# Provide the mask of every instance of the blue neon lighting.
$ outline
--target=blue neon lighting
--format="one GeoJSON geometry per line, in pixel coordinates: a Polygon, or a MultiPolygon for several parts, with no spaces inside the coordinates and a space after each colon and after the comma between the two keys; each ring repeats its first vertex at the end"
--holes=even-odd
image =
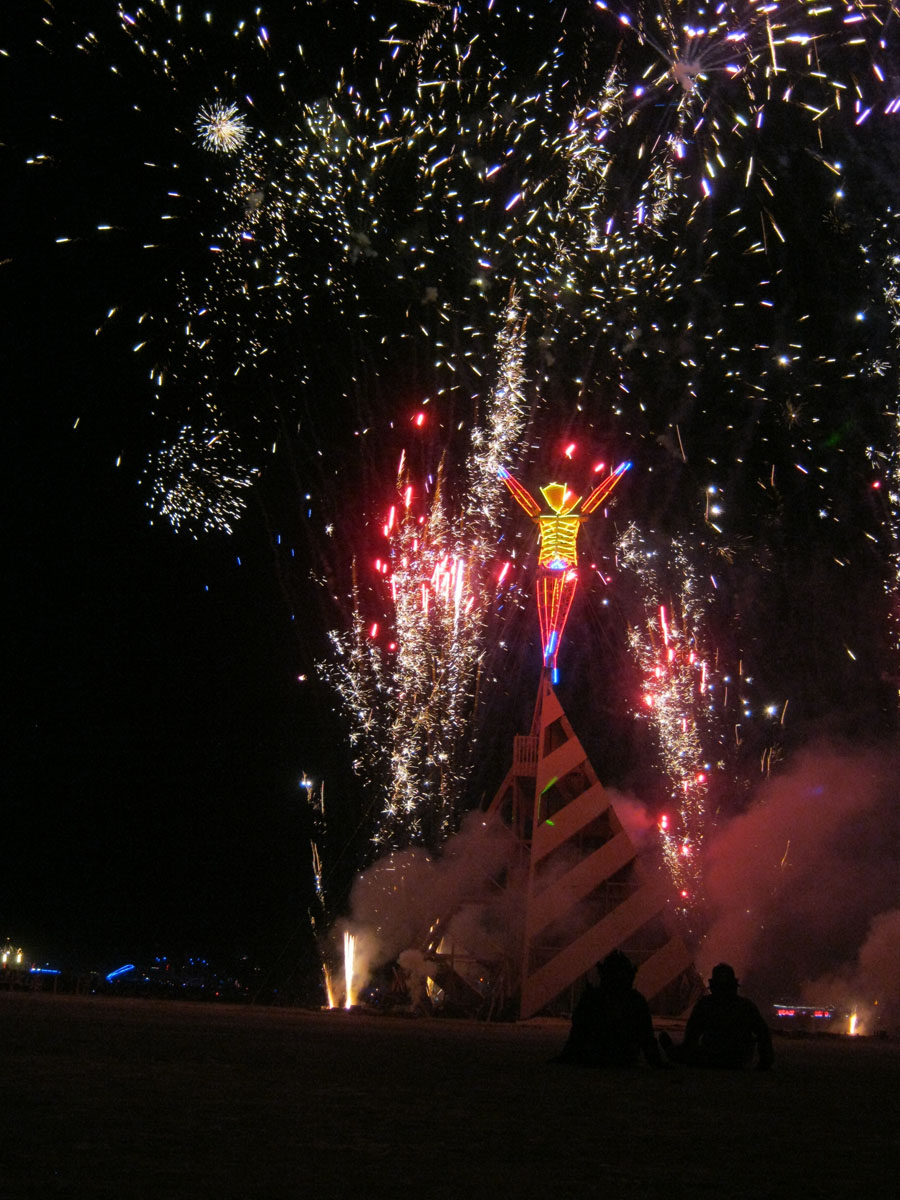
{"type": "Polygon", "coordinates": [[[135,970],[135,964],[127,964],[109,973],[106,977],[106,981],[108,982],[128,972],[135,970]]]}

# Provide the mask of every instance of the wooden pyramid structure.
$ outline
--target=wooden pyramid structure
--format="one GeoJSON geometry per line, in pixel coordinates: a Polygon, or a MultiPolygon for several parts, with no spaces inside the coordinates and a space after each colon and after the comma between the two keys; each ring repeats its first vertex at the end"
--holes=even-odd
{"type": "Polygon", "coordinates": [[[513,763],[489,809],[511,826],[522,848],[521,869],[527,873],[519,1011],[522,1020],[555,1006],[568,1007],[582,978],[612,949],[622,949],[639,968],[635,983],[657,1012],[679,1013],[694,999],[696,975],[690,954],[681,939],[668,933],[663,918],[667,897],[664,887],[642,873],[634,844],[626,833],[554,691],[548,672],[543,672],[531,734],[515,737],[513,763]]]}

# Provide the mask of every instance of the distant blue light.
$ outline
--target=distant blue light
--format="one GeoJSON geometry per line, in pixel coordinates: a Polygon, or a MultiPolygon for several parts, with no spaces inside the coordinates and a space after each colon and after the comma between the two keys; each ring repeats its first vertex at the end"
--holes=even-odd
{"type": "Polygon", "coordinates": [[[60,970],[56,969],[36,967],[32,966],[30,969],[30,973],[46,975],[60,975],[60,970]]]}
{"type": "Polygon", "coordinates": [[[127,964],[109,973],[106,977],[106,981],[109,982],[118,977],[135,969],[135,964],[127,964]]]}

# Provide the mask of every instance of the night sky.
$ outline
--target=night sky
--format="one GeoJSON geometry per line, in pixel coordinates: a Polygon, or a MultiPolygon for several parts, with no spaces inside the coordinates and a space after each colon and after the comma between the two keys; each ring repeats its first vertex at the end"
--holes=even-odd
{"type": "MultiPolygon", "coordinates": [[[[192,143],[194,114],[223,76],[219,61],[179,93],[137,72],[133,97],[101,53],[81,55],[59,19],[48,51],[36,46],[44,5],[18,0],[7,60],[16,109],[4,147],[4,365],[8,613],[6,632],[8,737],[0,883],[0,931],[42,962],[75,967],[111,966],[156,954],[246,955],[264,965],[312,961],[310,819],[300,778],[325,779],[331,818],[332,903],[337,911],[366,849],[367,814],[331,694],[315,677],[331,619],[305,580],[310,569],[329,575],[304,527],[305,495],[326,477],[313,450],[330,444],[345,454],[356,413],[320,402],[325,386],[359,345],[353,328],[332,339],[326,309],[313,310],[303,335],[313,343],[293,448],[270,462],[234,535],[180,536],[148,510],[144,468],[174,416],[156,412],[145,361],[133,353],[136,313],[172,305],[172,280],[181,267],[196,271],[201,241],[220,219],[192,143]],[[184,202],[159,252],[139,249],[146,237],[159,238],[168,177],[144,166],[178,154],[184,202]],[[54,160],[37,168],[25,160],[50,148],[54,160]]],[[[817,305],[822,319],[809,324],[809,360],[828,351],[855,363],[883,356],[887,372],[866,389],[829,375],[827,403],[798,372],[798,384],[766,383],[772,404],[742,395],[726,437],[717,421],[718,392],[687,402],[646,329],[630,364],[638,386],[659,385],[628,430],[608,416],[601,367],[596,380],[605,413],[594,433],[620,456],[642,457],[621,493],[617,527],[638,516],[670,536],[708,480],[714,462],[733,502],[722,549],[713,550],[724,583],[716,619],[723,652],[752,657],[762,700],[791,701],[791,723],[778,742],[783,753],[821,736],[859,739],[894,736],[896,703],[884,579],[891,547],[883,498],[871,491],[883,468],[866,458],[867,439],[886,435],[885,405],[896,402],[896,348],[889,319],[874,306],[863,334],[850,318],[885,282],[862,279],[857,254],[871,211],[896,213],[897,140],[865,129],[844,146],[872,202],[868,215],[826,222],[821,164],[783,137],[785,190],[772,205],[789,235],[785,247],[772,238],[770,287],[781,316],[758,327],[786,352],[804,311],[817,305]],[[794,466],[798,454],[830,470],[828,531],[794,466]],[[779,414],[797,392],[809,393],[810,408],[797,430],[779,414]],[[691,461],[671,452],[676,420],[691,450],[691,461]],[[779,490],[759,491],[777,461],[779,490]]],[[[653,795],[652,745],[622,697],[640,686],[626,662],[624,633],[635,598],[633,579],[607,599],[596,588],[577,602],[592,654],[563,656],[563,699],[607,781],[653,795]],[[596,665],[598,654],[618,672],[615,691],[596,665]]],[[[698,323],[750,290],[757,259],[737,256],[730,272],[720,265],[734,239],[724,204],[704,243],[714,265],[689,300],[698,323]]],[[[418,397],[421,363],[365,346],[359,376],[373,382],[369,410],[385,421],[385,396],[402,412],[418,397]]],[[[498,745],[528,717],[538,665],[533,628],[523,654],[507,666],[506,695],[493,703],[498,745]]],[[[334,467],[316,521],[344,503],[343,521],[400,443],[392,428],[385,454],[362,459],[340,482],[334,467]]],[[[303,98],[312,99],[369,19],[356,4],[343,32],[336,22],[303,98]]],[[[297,387],[288,370],[293,336],[282,331],[264,401],[282,418],[297,387]]],[[[543,428],[575,429],[573,389],[566,380],[547,390],[543,428]]],[[[348,548],[368,553],[369,530],[346,524],[348,548]]],[[[495,758],[472,784],[489,792],[503,765],[495,758]]],[[[754,347],[736,362],[750,377],[763,360],[754,347]]],[[[750,732],[745,754],[756,758],[772,738],[750,732]]],[[[668,362],[695,351],[673,334],[668,362]]],[[[737,336],[747,318],[730,314],[724,339],[737,336]]],[[[601,556],[609,550],[599,529],[587,544],[601,556]]],[[[584,341],[565,368],[576,375],[584,341]]],[[[297,6],[273,5],[282,20],[297,6]]]]}
{"type": "Polygon", "coordinates": [[[93,333],[111,304],[145,287],[144,264],[133,253],[134,224],[113,251],[91,239],[67,248],[53,244],[60,231],[106,203],[140,227],[146,198],[126,149],[124,166],[116,157],[116,115],[103,110],[103,87],[80,110],[72,153],[44,178],[23,164],[45,135],[48,111],[72,85],[41,52],[29,53],[24,35],[12,63],[19,96],[13,137],[3,150],[11,179],[5,195],[5,469],[9,612],[6,630],[7,725],[0,933],[50,965],[96,967],[156,954],[213,954],[225,962],[245,953],[269,963],[284,952],[300,957],[308,951],[309,823],[299,779],[328,772],[334,729],[296,679],[312,665],[277,581],[263,509],[255,504],[235,537],[177,538],[163,521],[152,526],[138,480],[153,436],[145,378],[135,367],[130,328],[99,339],[93,333]]]}
{"type": "Polygon", "coordinates": [[[77,282],[64,274],[28,292],[27,281],[18,283],[15,401],[10,400],[7,530],[10,536],[9,713],[9,788],[4,818],[3,913],[9,936],[44,956],[112,960],[154,950],[170,954],[267,949],[304,920],[309,881],[308,826],[299,778],[326,770],[329,736],[296,680],[305,664],[275,577],[261,515],[253,509],[238,536],[201,542],[176,538],[162,523],[152,526],[135,482],[134,457],[115,467],[122,444],[114,427],[131,382],[123,373],[129,364],[91,356],[90,289],[77,289],[84,304],[70,304],[77,282]]]}

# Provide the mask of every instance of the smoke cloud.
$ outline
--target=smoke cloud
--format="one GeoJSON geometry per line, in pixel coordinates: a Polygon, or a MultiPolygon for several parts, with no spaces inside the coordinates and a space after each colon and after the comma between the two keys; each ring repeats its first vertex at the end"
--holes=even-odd
{"type": "Polygon", "coordinates": [[[605,788],[606,793],[624,830],[638,851],[652,850],[656,852],[658,848],[658,826],[657,821],[643,801],[631,794],[622,793],[612,788],[605,788]]]}
{"type": "Polygon", "coordinates": [[[786,770],[762,786],[749,810],[728,823],[706,841],[704,864],[711,923],[698,952],[698,965],[705,974],[718,960],[732,962],[748,994],[762,1003],[788,1001],[865,1008],[883,1030],[900,1026],[900,911],[897,906],[900,875],[900,805],[898,799],[900,748],[896,745],[863,750],[820,744],[800,752],[786,770]]]}
{"type": "Polygon", "coordinates": [[[510,830],[499,820],[474,811],[464,818],[459,832],[447,841],[440,858],[431,858],[425,850],[413,849],[386,855],[357,877],[351,893],[352,916],[349,925],[363,948],[361,954],[368,971],[396,959],[406,950],[422,950],[435,930],[451,940],[456,939],[471,955],[504,953],[509,942],[517,937],[521,905],[508,888],[498,887],[498,880],[512,861],[517,843],[510,830]]]}
{"type": "MultiPolygon", "coordinates": [[[[825,1006],[858,1013],[861,1032],[900,1032],[900,785],[900,744],[864,749],[821,743],[800,751],[789,765],[759,788],[746,812],[721,824],[705,841],[703,864],[708,907],[707,932],[695,950],[697,966],[705,978],[717,961],[732,963],[745,991],[764,1008],[777,1001],[825,1006]]],[[[516,961],[521,950],[524,876],[515,887],[516,842],[502,821],[475,811],[467,816],[438,859],[417,848],[385,856],[357,878],[351,896],[352,916],[346,925],[357,935],[357,967],[360,980],[380,965],[423,950],[436,928],[456,950],[487,962],[516,961]]],[[[639,800],[616,792],[611,797],[617,815],[649,867],[658,860],[656,822],[639,800]]]]}
{"type": "Polygon", "coordinates": [[[807,1003],[816,1003],[824,996],[841,1009],[858,1016],[856,1031],[863,1034],[879,1031],[900,1032],[900,908],[877,914],[872,921],[868,935],[853,963],[845,964],[836,972],[829,973],[806,985],[803,997],[807,1003]]]}

